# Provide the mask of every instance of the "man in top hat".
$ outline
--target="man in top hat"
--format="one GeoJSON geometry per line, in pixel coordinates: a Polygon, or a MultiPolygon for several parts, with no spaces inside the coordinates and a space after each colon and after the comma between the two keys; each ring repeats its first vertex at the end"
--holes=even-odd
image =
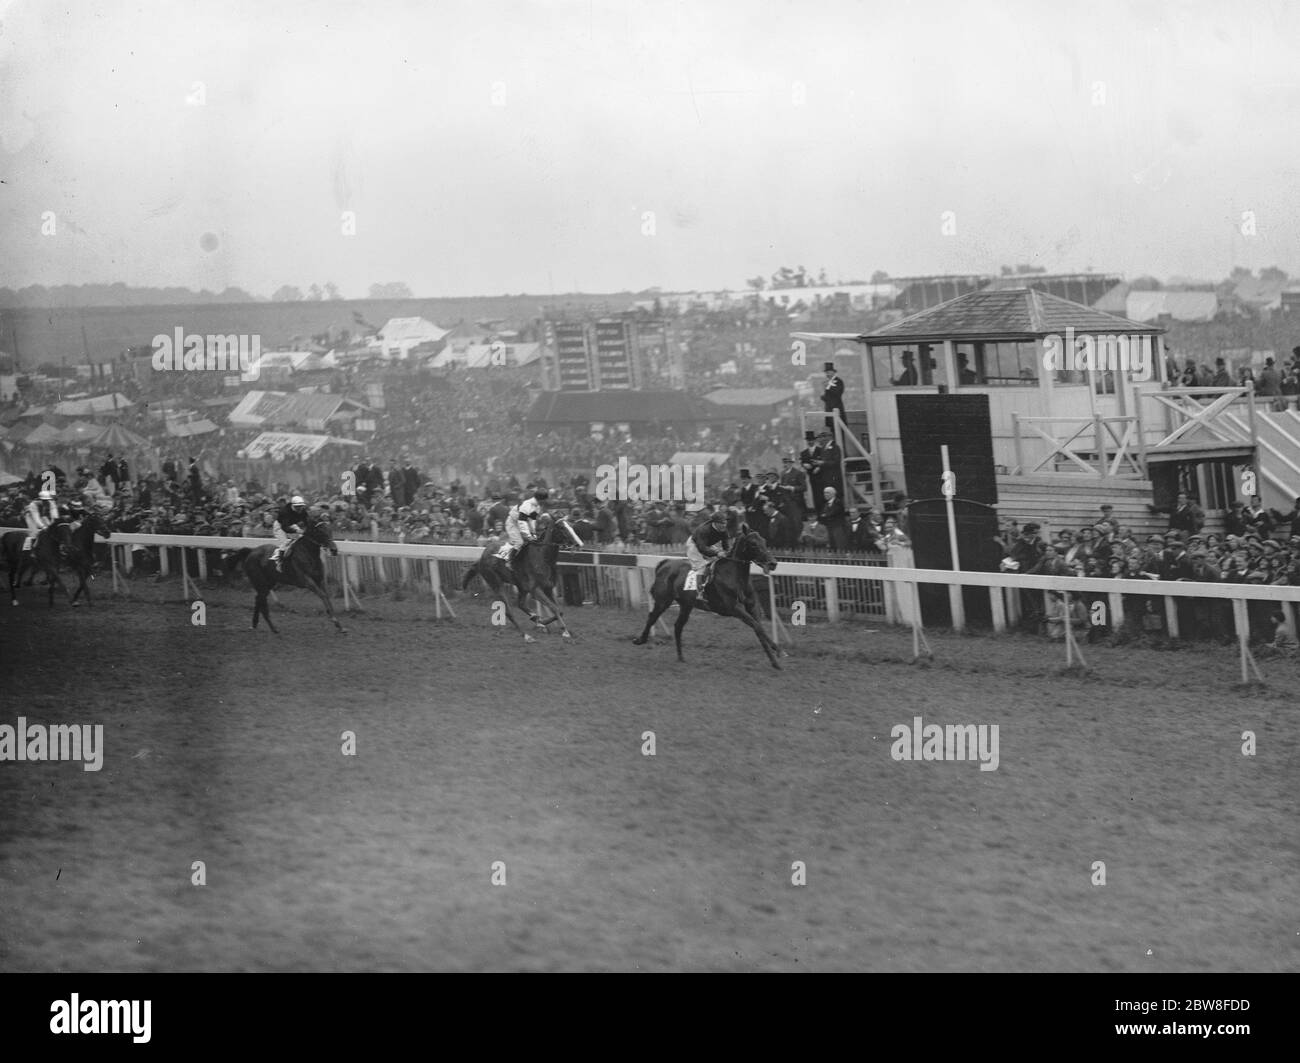
{"type": "Polygon", "coordinates": [[[749,469],[743,468],[739,472],[741,486],[739,498],[740,504],[743,508],[746,520],[752,520],[756,514],[761,513],[761,501],[759,497],[759,484],[753,480],[749,469]]]}
{"type": "Polygon", "coordinates": [[[903,352],[901,358],[903,369],[898,378],[892,379],[892,385],[897,387],[916,386],[919,380],[913,352],[909,350],[903,352]]]}
{"type": "Polygon", "coordinates": [[[808,511],[815,508],[814,496],[816,492],[812,488],[814,476],[817,470],[817,458],[819,451],[816,441],[815,433],[811,430],[806,430],[804,434],[804,446],[798,456],[798,462],[804,473],[809,489],[804,496],[804,512],[806,520],[808,511]]]}
{"type": "Polygon", "coordinates": [[[825,362],[824,367],[826,382],[821,398],[826,415],[825,423],[828,427],[832,425],[832,414],[837,411],[841,419],[845,419],[845,412],[843,402],[843,397],[845,386],[843,380],[837,375],[833,362],[825,362]]]}
{"type": "Polygon", "coordinates": [[[1260,372],[1255,394],[1271,397],[1281,395],[1281,380],[1280,375],[1275,366],[1273,357],[1266,357],[1264,367],[1260,372]]]}
{"type": "Polygon", "coordinates": [[[778,481],[785,501],[784,505],[778,503],[778,509],[787,511],[802,522],[806,506],[805,496],[807,484],[806,472],[796,463],[794,453],[790,450],[783,458],[783,468],[778,481]]]}
{"type": "MultiPolygon", "coordinates": [[[[1001,564],[1002,570],[1025,574],[1038,565],[1046,553],[1046,545],[1039,539],[1040,523],[1030,522],[1022,526],[1019,537],[1011,544],[1001,564]]],[[[1043,604],[1041,592],[1020,589],[1021,622],[1026,630],[1035,631],[1043,616],[1043,604]]]]}
{"type": "Polygon", "coordinates": [[[843,497],[841,450],[836,446],[830,431],[824,430],[817,435],[818,446],[814,460],[815,471],[811,479],[815,506],[820,517],[826,502],[825,487],[834,487],[838,496],[843,497]]]}

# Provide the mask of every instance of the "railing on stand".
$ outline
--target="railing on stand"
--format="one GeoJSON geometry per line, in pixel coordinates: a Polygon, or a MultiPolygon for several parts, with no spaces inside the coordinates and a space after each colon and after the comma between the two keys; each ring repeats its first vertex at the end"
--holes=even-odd
{"type": "Polygon", "coordinates": [[[1136,416],[1112,417],[1072,417],[1028,416],[1013,412],[1015,466],[1011,470],[1013,475],[1032,475],[1052,462],[1051,472],[1063,471],[1058,466],[1064,461],[1069,472],[1077,472],[1104,479],[1112,477],[1145,479],[1146,455],[1140,418],[1136,416]],[[1025,440],[1048,443],[1048,452],[1030,467],[1025,455],[1025,440]],[[1040,425],[1077,426],[1068,437],[1060,438],[1040,425]]]}

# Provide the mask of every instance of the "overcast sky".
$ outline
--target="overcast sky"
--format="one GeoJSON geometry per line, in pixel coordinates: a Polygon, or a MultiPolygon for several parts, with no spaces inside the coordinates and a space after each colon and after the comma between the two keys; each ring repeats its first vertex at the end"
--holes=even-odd
{"type": "Polygon", "coordinates": [[[401,280],[422,296],[737,287],[784,264],[826,269],[834,277],[997,270],[1002,263],[1220,278],[1234,264],[1300,271],[1297,208],[1300,197],[1300,5],[1292,3],[1110,3],[692,0],[688,2],[275,2],[0,3],[0,286],[98,282],[271,292],[281,284],[336,283],[346,297],[364,296],[371,282],[401,280]],[[341,212],[355,211],[356,236],[341,234],[341,212]],[[55,212],[56,235],[40,234],[45,211],[55,212]],[[1254,235],[1243,235],[1243,211],[1254,211],[1254,235]]]}

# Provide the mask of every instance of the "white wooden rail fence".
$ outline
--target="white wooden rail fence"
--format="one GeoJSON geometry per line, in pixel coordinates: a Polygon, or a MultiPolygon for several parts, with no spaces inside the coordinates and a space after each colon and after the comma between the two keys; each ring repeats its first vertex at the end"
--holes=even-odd
{"type": "MultiPolygon", "coordinates": [[[[915,653],[929,652],[920,617],[918,584],[935,584],[955,588],[983,587],[988,589],[993,629],[1000,634],[1019,619],[1019,590],[1056,591],[1063,593],[1066,619],[1064,625],[1067,664],[1084,663],[1069,619],[1070,597],[1083,593],[1106,596],[1112,629],[1123,624],[1125,595],[1164,598],[1166,626],[1171,637],[1179,637],[1177,598],[1212,599],[1231,602],[1239,648],[1242,682],[1262,678],[1247,643],[1250,634],[1246,603],[1251,601],[1275,603],[1294,638],[1300,586],[1090,578],[809,563],[781,561],[776,575],[824,580],[828,620],[839,620],[837,580],[877,581],[886,585],[885,603],[888,622],[911,626],[915,653]]],[[[438,617],[446,605],[437,561],[473,562],[481,556],[482,546],[424,545],[350,540],[338,540],[341,567],[333,573],[349,573],[349,560],[362,557],[398,558],[425,563],[438,617]]],[[[199,578],[206,578],[205,550],[234,550],[268,544],[267,538],[159,535],[115,532],[109,542],[114,590],[120,590],[120,568],[130,569],[130,562],[118,554],[130,546],[167,547],[198,551],[199,578]]],[[[589,555],[593,566],[607,565],[626,574],[626,600],[631,608],[649,608],[648,586],[655,567],[665,559],[661,554],[596,553],[589,555]]],[[[769,580],[769,606],[773,639],[790,641],[776,607],[774,581],[769,580]]],[[[185,596],[202,597],[184,562],[179,565],[185,596]]],[[[353,598],[350,577],[341,580],[345,605],[353,598]]],[[[169,574],[166,550],[160,550],[161,574],[169,574]]],[[[954,627],[961,628],[960,610],[956,610],[954,627]]]]}

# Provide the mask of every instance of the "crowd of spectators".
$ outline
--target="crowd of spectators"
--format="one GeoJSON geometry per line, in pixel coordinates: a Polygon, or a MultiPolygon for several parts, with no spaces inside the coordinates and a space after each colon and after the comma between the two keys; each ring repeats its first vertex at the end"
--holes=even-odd
{"type": "Polygon", "coordinates": [[[1181,368],[1176,358],[1169,358],[1166,368],[1167,376],[1170,381],[1184,387],[1242,387],[1252,383],[1256,395],[1275,399],[1274,409],[1284,410],[1294,405],[1300,409],[1300,347],[1292,348],[1292,356],[1278,366],[1274,357],[1268,355],[1258,373],[1248,365],[1237,368],[1235,375],[1230,371],[1225,357],[1216,357],[1213,369],[1203,362],[1199,364],[1192,358],[1186,358],[1181,368]]]}
{"type": "MultiPolygon", "coordinates": [[[[1300,586],[1300,497],[1288,512],[1264,509],[1256,497],[1249,505],[1233,502],[1226,516],[1224,533],[1202,533],[1203,517],[1196,505],[1181,494],[1171,514],[1169,531],[1138,536],[1105,513],[1096,523],[1054,532],[1049,542],[1040,538],[1041,524],[1008,522],[997,545],[1004,554],[1001,569],[1025,574],[1139,580],[1300,586]]],[[[1235,632],[1231,602],[1221,599],[1177,598],[1176,607],[1181,638],[1231,638],[1235,632]]],[[[1125,595],[1123,624],[1128,633],[1165,634],[1167,629],[1164,601],[1160,596],[1125,595]]],[[[1022,623],[1030,630],[1045,630],[1049,637],[1064,638],[1063,601],[1051,598],[1045,612],[1039,592],[1022,591],[1022,623]]],[[[1109,603],[1105,594],[1083,593],[1075,603],[1084,609],[1071,620],[1093,640],[1119,634],[1109,615],[1109,603]]],[[[1287,639],[1282,611],[1268,602],[1247,602],[1252,639],[1281,646],[1287,639]]]]}

